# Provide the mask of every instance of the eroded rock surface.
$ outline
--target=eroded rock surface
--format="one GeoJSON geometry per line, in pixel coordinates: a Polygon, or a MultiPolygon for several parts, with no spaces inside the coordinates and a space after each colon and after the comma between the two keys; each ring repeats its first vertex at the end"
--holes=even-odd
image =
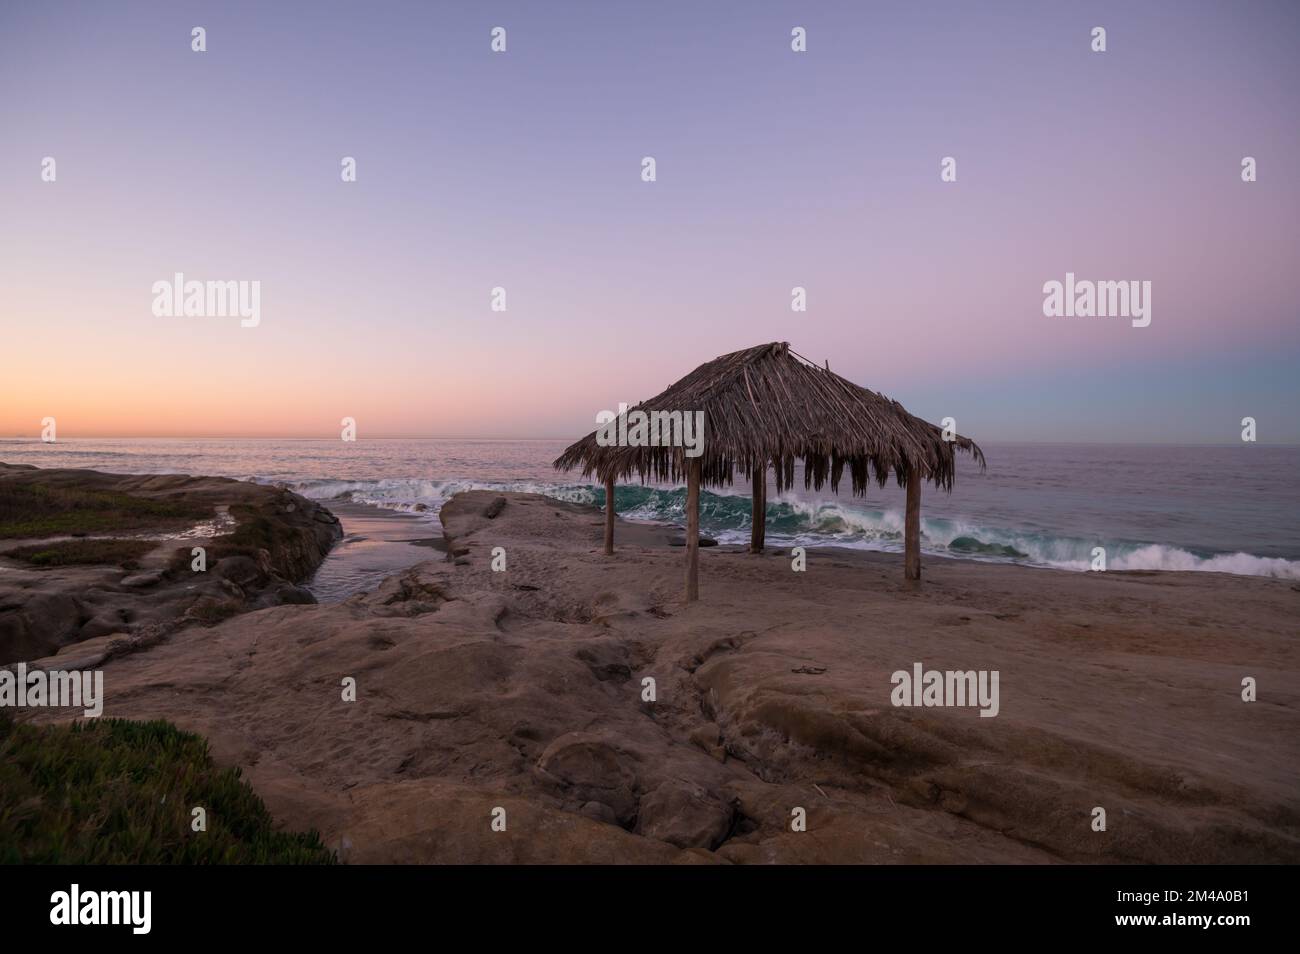
{"type": "Polygon", "coordinates": [[[342,534],[339,522],[324,507],[284,489],[226,479],[178,475],[134,476],[0,464],[0,490],[17,485],[44,490],[122,495],[137,500],[183,504],[196,515],[188,520],[161,519],[162,527],[133,522],[123,530],[94,523],[90,532],[51,534],[28,538],[0,538],[0,665],[21,661],[38,662],[73,644],[114,634],[153,639],[182,625],[208,625],[253,608],[315,601],[311,594],[296,585],[312,573],[342,534]],[[8,550],[95,538],[140,539],[156,544],[128,568],[112,564],[38,566],[4,555],[8,550]],[[192,571],[191,550],[201,546],[209,551],[204,572],[192,571]]]}
{"type": "Polygon", "coordinates": [[[603,557],[599,512],[533,495],[470,492],[453,498],[441,512],[452,560],[424,563],[341,605],[272,606],[107,662],[105,715],[166,719],[210,737],[217,759],[240,766],[280,821],[295,828],[315,827],[356,862],[1254,862],[1300,861],[1300,662],[1295,625],[1296,594],[1285,582],[1210,574],[1080,574],[930,559],[920,588],[904,587],[896,556],[813,551],[805,573],[793,573],[787,558],[717,547],[701,554],[701,601],[682,605],[682,552],[667,545],[671,529],[619,526],[616,556],[603,557]],[[918,661],[933,669],[999,669],[1002,707],[995,719],[967,709],[901,708],[890,704],[891,674],[918,661]],[[1247,673],[1265,688],[1260,702],[1242,703],[1238,686],[1247,673]],[[1091,830],[1093,806],[1107,809],[1108,831],[1091,830]],[[491,570],[494,547],[504,547],[507,570],[491,570]],[[342,700],[348,679],[355,680],[356,702],[342,700]],[[791,830],[801,809],[807,830],[791,830]],[[506,829],[491,826],[501,808],[506,829]]]}

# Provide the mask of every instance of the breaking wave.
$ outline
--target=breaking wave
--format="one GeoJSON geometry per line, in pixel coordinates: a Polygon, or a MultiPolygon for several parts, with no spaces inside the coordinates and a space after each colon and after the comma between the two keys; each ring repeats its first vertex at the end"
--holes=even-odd
{"type": "MultiPolygon", "coordinates": [[[[1241,553],[1196,552],[1182,547],[1137,541],[1085,539],[986,526],[957,518],[922,518],[922,549],[931,554],[995,562],[1018,563],[1082,571],[1091,569],[1093,548],[1105,547],[1108,570],[1165,570],[1217,572],[1300,580],[1300,561],[1241,553]]],[[[315,500],[347,499],[392,510],[419,513],[434,521],[441,505],[455,493],[475,489],[537,493],[572,502],[604,506],[604,490],[599,486],[532,481],[498,481],[435,479],[334,480],[321,478],[288,482],[286,487],[315,500]]],[[[841,502],[770,501],[767,508],[767,542],[774,546],[835,546],[900,553],[903,547],[903,514],[894,509],[870,509],[841,502]]],[[[623,484],[616,489],[616,505],[621,517],[628,520],[680,524],[684,522],[685,490],[623,484]]],[[[724,544],[748,543],[751,520],[750,497],[706,492],[701,493],[701,531],[724,544]]]]}

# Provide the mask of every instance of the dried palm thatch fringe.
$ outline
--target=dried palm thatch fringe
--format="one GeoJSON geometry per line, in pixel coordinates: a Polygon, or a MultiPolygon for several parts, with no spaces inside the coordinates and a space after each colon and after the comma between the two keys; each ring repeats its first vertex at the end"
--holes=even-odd
{"type": "MultiPolygon", "coordinates": [[[[904,487],[913,472],[944,490],[951,490],[955,474],[955,451],[969,452],[984,469],[984,452],[967,437],[944,441],[941,428],[912,415],[897,402],[855,384],[796,355],[785,342],[773,342],[724,355],[702,365],[658,395],[630,410],[703,412],[705,420],[701,478],[704,486],[732,485],[736,469],[748,479],[759,462],[773,465],[778,493],[793,486],[795,459],[803,459],[805,488],[819,489],[828,482],[835,493],[847,468],[855,497],[864,495],[872,478],[883,488],[892,470],[899,485],[904,487]]],[[[671,482],[686,480],[686,460],[681,447],[599,446],[595,431],[568,447],[553,465],[560,470],[580,469],[584,477],[597,476],[602,482],[630,478],[671,482]]]]}

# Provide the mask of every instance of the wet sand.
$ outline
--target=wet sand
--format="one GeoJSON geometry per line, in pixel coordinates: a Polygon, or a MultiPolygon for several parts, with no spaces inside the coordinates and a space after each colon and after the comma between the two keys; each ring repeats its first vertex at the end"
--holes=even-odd
{"type": "Polygon", "coordinates": [[[439,525],[420,515],[384,509],[366,504],[335,500],[322,502],[342,523],[344,536],[331,550],[305,587],[322,603],[337,602],[359,592],[375,588],[386,578],[420,562],[439,558],[428,552],[430,548],[445,554],[446,546],[439,525]]]}

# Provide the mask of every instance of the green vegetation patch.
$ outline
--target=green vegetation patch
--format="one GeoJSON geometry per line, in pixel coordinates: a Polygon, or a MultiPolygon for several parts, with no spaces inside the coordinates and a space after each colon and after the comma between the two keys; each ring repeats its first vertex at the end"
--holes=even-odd
{"type": "Polygon", "coordinates": [[[13,480],[0,481],[0,539],[35,538],[69,534],[178,529],[213,515],[212,508],[191,502],[153,499],[112,491],[80,489],[13,480]]]}
{"type": "Polygon", "coordinates": [[[87,864],[332,864],[337,860],[315,833],[278,832],[263,802],[241,778],[239,769],[220,769],[212,763],[207,740],[162,721],[141,722],[101,719],[56,726],[35,726],[15,721],[0,711],[0,863],[87,864]],[[207,831],[196,832],[191,829],[194,807],[205,808],[207,831]]]}
{"type": "Polygon", "coordinates": [[[51,543],[34,544],[7,550],[0,555],[43,567],[101,564],[120,565],[129,569],[134,567],[139,559],[158,545],[156,541],[132,539],[73,539],[51,543]]]}
{"type": "Polygon", "coordinates": [[[251,506],[236,504],[229,508],[230,516],[236,520],[236,526],[231,532],[214,538],[209,549],[209,558],[218,558],[234,555],[241,555],[256,559],[259,550],[264,549],[274,553],[277,548],[277,539],[286,535],[286,526],[277,523],[251,506]]]}

